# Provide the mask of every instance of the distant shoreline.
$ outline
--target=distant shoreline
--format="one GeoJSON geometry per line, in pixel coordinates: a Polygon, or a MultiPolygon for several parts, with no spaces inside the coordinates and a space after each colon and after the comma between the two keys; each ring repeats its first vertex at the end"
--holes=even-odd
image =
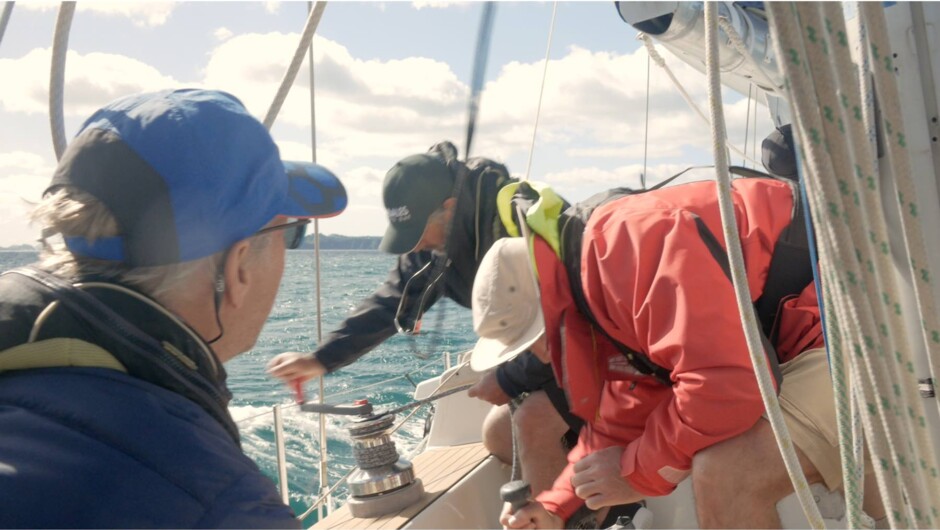
{"type": "MultiPolygon", "coordinates": [[[[381,236],[358,236],[328,235],[322,234],[319,236],[320,242],[320,250],[378,250],[379,244],[381,240],[381,236]]],[[[39,252],[40,248],[25,244],[20,244],[7,247],[0,247],[0,251],[5,252],[39,252]]],[[[310,234],[305,237],[302,244],[297,250],[314,250],[314,235],[310,234]]]]}

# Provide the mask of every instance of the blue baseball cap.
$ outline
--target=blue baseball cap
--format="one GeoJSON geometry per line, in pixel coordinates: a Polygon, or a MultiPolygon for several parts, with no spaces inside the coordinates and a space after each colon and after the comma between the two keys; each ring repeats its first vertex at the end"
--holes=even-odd
{"type": "Polygon", "coordinates": [[[348,201],[344,187],[333,173],[318,164],[282,161],[277,147],[264,125],[248,113],[243,104],[231,94],[215,90],[183,89],[140,94],[121,98],[98,110],[86,121],[63,155],[46,194],[62,186],[74,186],[94,196],[108,208],[118,222],[119,236],[88,241],[83,238],[66,237],[66,244],[72,253],[94,258],[122,262],[132,267],[153,266],[190,261],[217,253],[258,231],[277,216],[305,218],[335,216],[344,210],[348,201]]]}

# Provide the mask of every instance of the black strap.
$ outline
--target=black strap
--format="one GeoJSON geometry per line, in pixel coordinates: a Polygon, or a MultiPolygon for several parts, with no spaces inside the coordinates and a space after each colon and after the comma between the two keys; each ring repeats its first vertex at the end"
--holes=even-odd
{"type": "MultiPolygon", "coordinates": [[[[730,266],[730,261],[725,250],[711,231],[700,217],[694,216],[695,221],[700,235],[703,241],[729,281],[732,281],[730,266]]],[[[778,392],[782,381],[782,374],[780,370],[778,357],[774,347],[764,330],[759,328],[761,339],[770,368],[777,383],[778,392]]],[[[752,306],[756,316],[756,307],[752,306]]]]}
{"type": "MultiPolygon", "coordinates": [[[[776,243],[764,292],[755,305],[758,319],[761,323],[761,338],[775,377],[778,383],[782,380],[777,355],[770,339],[773,335],[775,319],[782,301],[790,295],[799,293],[812,279],[805,225],[797,191],[793,191],[794,208],[790,223],[776,243]]],[[[596,208],[608,202],[629,195],[651,191],[662,188],[690,170],[713,166],[693,166],[680,172],[646,190],[636,190],[624,187],[601,192],[565,210],[559,221],[561,259],[566,269],[573,298],[580,312],[591,322],[592,326],[610,341],[627,359],[635,369],[644,374],[654,376],[665,385],[672,385],[670,371],[656,364],[647,356],[632,349],[611,337],[599,324],[588,306],[581,282],[580,258],[583,233],[587,220],[596,208]]],[[[713,256],[722,268],[727,278],[731,279],[727,254],[718,241],[701,219],[696,216],[699,232],[713,256]]],[[[768,178],[789,183],[793,187],[794,183],[784,179],[778,179],[760,171],[739,166],[730,166],[731,174],[746,178],[768,178]]]]}
{"type": "Polygon", "coordinates": [[[137,370],[156,374],[156,377],[143,377],[147,381],[181,394],[200,405],[223,426],[235,442],[239,445],[239,433],[228,411],[225,397],[199,374],[183,366],[181,362],[163,348],[160,343],[112,310],[94,296],[55,276],[34,267],[21,267],[8,272],[23,276],[45,286],[54,297],[75,314],[82,318],[98,331],[121,346],[110,353],[126,366],[130,375],[136,375],[137,370]]]}

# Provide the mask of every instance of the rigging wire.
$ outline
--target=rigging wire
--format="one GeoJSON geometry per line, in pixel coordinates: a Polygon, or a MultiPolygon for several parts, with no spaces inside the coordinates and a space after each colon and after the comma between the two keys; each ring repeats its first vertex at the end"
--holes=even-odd
{"type": "MultiPolygon", "coordinates": [[[[314,248],[316,319],[317,345],[322,344],[322,305],[320,240],[319,219],[314,219],[314,248]]],[[[315,69],[314,60],[314,43],[311,37],[307,50],[309,79],[311,150],[311,160],[313,164],[317,162],[315,69]]],[[[326,431],[326,419],[321,415],[318,419],[319,461],[319,478],[320,490],[318,495],[324,495],[329,483],[328,468],[328,439],[326,431]]],[[[321,374],[318,378],[318,402],[322,405],[325,392],[325,377],[321,374]]],[[[321,518],[326,516],[333,507],[332,497],[327,495],[327,501],[323,504],[319,514],[321,518]]],[[[312,15],[315,3],[308,1],[307,6],[308,17],[312,15]]]]}
{"type": "MultiPolygon", "coordinates": [[[[660,68],[664,70],[690,108],[704,121],[708,124],[712,124],[709,119],[688,93],[680,81],[675,76],[655,47],[652,38],[644,33],[640,33],[637,38],[643,41],[651,58],[660,68]]],[[[748,156],[726,138],[725,141],[726,147],[744,157],[748,156]]],[[[756,166],[757,162],[750,160],[756,166]]]]}
{"type": "Polygon", "coordinates": [[[50,122],[54,151],[58,161],[67,147],[64,122],[64,76],[70,28],[77,4],[73,1],[61,2],[55,26],[50,77],[49,105],[50,115],[50,122]]]}
{"type": "MultiPolygon", "coordinates": [[[[538,100],[531,144],[525,173],[522,181],[528,181],[530,173],[534,152],[540,115],[549,60],[555,25],[558,4],[556,0],[553,4],[552,16],[545,57],[543,71],[538,100]]],[[[522,224],[525,230],[525,223],[522,224]]]]}
{"type": "MultiPolygon", "coordinates": [[[[752,82],[748,87],[748,103],[745,121],[746,125],[745,130],[743,151],[747,153],[750,128],[751,104],[752,100],[753,84],[752,82]]],[[[747,158],[746,154],[742,160],[742,166],[746,168],[747,162],[747,158]]],[[[755,115],[757,110],[755,105],[755,115]]]]}
{"type": "Polygon", "coordinates": [[[468,122],[465,149],[465,159],[469,159],[471,148],[479,107],[480,96],[483,86],[495,12],[496,4],[489,0],[483,7],[477,41],[471,85],[471,92],[468,104],[468,122]]]}
{"type": "Polygon", "coordinates": [[[651,59],[649,53],[647,56],[646,96],[645,117],[644,143],[643,170],[640,176],[641,186],[641,190],[646,190],[647,175],[647,157],[648,149],[649,127],[650,86],[651,64],[651,59]]]}

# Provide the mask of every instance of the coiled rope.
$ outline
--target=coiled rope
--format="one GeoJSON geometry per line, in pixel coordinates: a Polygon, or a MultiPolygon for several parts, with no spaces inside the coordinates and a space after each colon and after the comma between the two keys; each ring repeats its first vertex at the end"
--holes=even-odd
{"type": "Polygon", "coordinates": [[[721,96],[718,48],[717,3],[706,2],[704,10],[706,43],[706,69],[712,128],[713,147],[718,186],[718,196],[724,236],[730,263],[730,270],[746,340],[762,398],[782,456],[800,502],[811,526],[817,529],[826,528],[803,473],[779,405],[761,339],[756,316],[751,298],[731,194],[731,181],[727,150],[724,146],[727,138],[721,96]]]}
{"type": "MultiPolygon", "coordinates": [[[[935,527],[940,499],[936,465],[927,434],[923,406],[916,393],[917,383],[903,326],[904,315],[884,220],[874,153],[870,138],[865,137],[862,97],[851,67],[844,17],[840,5],[812,4],[778,5],[771,2],[768,13],[776,36],[774,43],[789,97],[795,112],[795,129],[805,154],[804,165],[811,214],[816,225],[827,310],[827,339],[832,357],[842,359],[831,366],[836,387],[853,389],[836,399],[859,398],[859,415],[875,464],[875,472],[892,527],[935,527]],[[836,168],[854,168],[841,173],[836,168]]],[[[888,50],[886,34],[870,22],[873,17],[883,19],[883,11],[859,4],[860,16],[864,16],[869,40],[888,50]]],[[[906,148],[900,116],[885,112],[886,143],[892,148],[906,148]]],[[[856,460],[853,448],[844,440],[851,436],[851,427],[841,413],[840,438],[843,464],[856,460]]],[[[878,86],[885,105],[897,105],[897,91],[892,94],[878,86]]],[[[876,79],[883,60],[876,48],[871,48],[876,79]]],[[[844,469],[847,486],[857,473],[844,469]]],[[[890,57],[884,56],[885,63],[890,69],[890,57]]],[[[896,80],[883,78],[884,82],[893,84],[896,80]]]]}

